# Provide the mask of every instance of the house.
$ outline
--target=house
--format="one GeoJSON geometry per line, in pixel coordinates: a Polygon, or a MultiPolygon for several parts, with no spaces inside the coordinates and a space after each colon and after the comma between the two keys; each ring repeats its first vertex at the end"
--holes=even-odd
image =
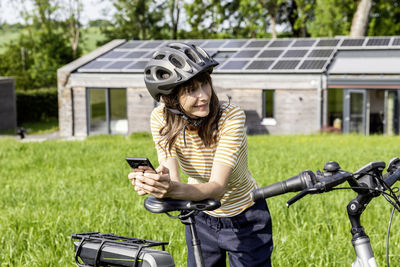
{"type": "MultiPolygon", "coordinates": [[[[328,129],[339,130],[345,133],[357,132],[363,134],[399,134],[400,74],[400,36],[391,37],[374,37],[352,38],[344,37],[322,38],[250,39],[179,40],[179,42],[195,43],[204,49],[220,63],[214,70],[212,76],[214,85],[220,100],[237,104],[245,110],[247,118],[246,124],[248,133],[286,134],[309,134],[328,129]]],[[[65,136],[84,136],[101,133],[116,134],[128,134],[139,131],[150,131],[149,121],[151,112],[156,104],[148,93],[143,80],[143,69],[149,59],[157,48],[175,40],[114,40],[58,70],[59,112],[60,135],[65,136]]]]}

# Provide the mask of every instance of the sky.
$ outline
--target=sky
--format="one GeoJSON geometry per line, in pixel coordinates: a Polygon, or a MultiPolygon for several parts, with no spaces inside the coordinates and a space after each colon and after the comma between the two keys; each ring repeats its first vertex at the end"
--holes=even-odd
{"type": "MultiPolygon", "coordinates": [[[[113,6],[111,1],[89,0],[82,0],[83,7],[83,11],[81,15],[81,21],[85,26],[90,20],[101,19],[107,19],[111,18],[114,10],[113,6]]],[[[21,6],[20,1],[0,0],[0,22],[12,24],[20,22],[20,23],[24,22],[20,15],[20,11],[23,7],[21,6]]],[[[31,10],[32,6],[30,1],[25,1],[25,7],[27,10],[31,10]]]]}

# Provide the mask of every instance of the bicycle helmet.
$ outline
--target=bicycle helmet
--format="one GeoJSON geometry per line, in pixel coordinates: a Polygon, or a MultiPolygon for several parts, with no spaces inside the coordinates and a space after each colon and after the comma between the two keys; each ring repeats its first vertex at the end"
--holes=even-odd
{"type": "Polygon", "coordinates": [[[144,71],[145,76],[144,80],[147,88],[152,97],[157,101],[160,101],[160,95],[170,95],[175,87],[189,80],[199,74],[205,71],[212,73],[213,67],[218,65],[219,63],[209,56],[210,55],[201,48],[193,44],[189,44],[174,42],[166,45],[154,53],[150,61],[146,65],[144,71]]]}

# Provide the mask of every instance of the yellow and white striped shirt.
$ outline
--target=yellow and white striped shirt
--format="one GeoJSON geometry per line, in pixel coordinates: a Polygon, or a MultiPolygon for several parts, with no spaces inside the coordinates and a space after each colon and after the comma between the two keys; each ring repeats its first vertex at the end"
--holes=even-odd
{"type": "Polygon", "coordinates": [[[185,174],[189,177],[188,182],[190,184],[205,183],[210,179],[213,162],[216,162],[228,165],[233,169],[224,195],[221,200],[221,207],[213,211],[207,211],[208,214],[218,217],[230,217],[238,214],[254,204],[250,196],[250,192],[258,187],[248,168],[248,145],[244,126],[245,122],[245,113],[237,106],[230,104],[222,104],[222,115],[218,123],[219,135],[218,133],[217,142],[210,147],[205,147],[202,142],[196,131],[186,130],[186,148],[184,144],[183,134],[180,134],[172,148],[171,153],[167,155],[162,147],[167,142],[163,141],[159,144],[160,136],[159,131],[165,123],[163,112],[164,105],[161,105],[153,110],[151,117],[151,127],[154,143],[155,141],[159,162],[169,157],[177,158],[180,166],[185,174]]]}

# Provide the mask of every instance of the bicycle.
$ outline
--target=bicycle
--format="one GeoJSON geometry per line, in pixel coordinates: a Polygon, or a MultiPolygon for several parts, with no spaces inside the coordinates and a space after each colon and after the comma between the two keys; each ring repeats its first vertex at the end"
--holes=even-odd
{"type": "MultiPolygon", "coordinates": [[[[356,258],[351,267],[377,267],[370,241],[361,224],[361,215],[372,199],[382,195],[393,205],[387,236],[387,263],[389,267],[389,237],[391,222],[395,209],[400,212],[400,199],[390,187],[400,178],[400,158],[394,158],[389,161],[386,175],[381,175],[386,165],[384,161],[374,161],[362,167],[353,173],[341,170],[337,162],[327,162],[324,167],[324,173],[319,170],[315,173],[309,170],[305,171],[282,182],[278,182],[271,185],[254,190],[251,194],[254,201],[292,192],[302,191],[287,202],[288,207],[309,194],[317,194],[342,189],[352,189],[359,195],[347,204],[347,212],[351,225],[352,243],[355,250],[356,258]],[[351,187],[335,187],[347,181],[351,187]]],[[[165,250],[165,246],[169,243],[100,233],[81,233],[71,235],[75,239],[80,239],[75,243],[75,261],[78,266],[125,266],[154,267],[175,266],[172,256],[165,250]],[[161,246],[161,250],[151,249],[156,246],[161,246]]],[[[179,218],[182,223],[190,226],[192,237],[192,243],[197,267],[204,266],[201,250],[201,245],[198,239],[195,224],[195,215],[201,211],[217,209],[220,205],[219,201],[207,200],[197,202],[168,199],[159,199],[149,196],[145,201],[145,208],[152,213],[164,213],[173,218],[179,218]],[[180,211],[178,216],[168,215],[173,211],[180,211]]]]}

